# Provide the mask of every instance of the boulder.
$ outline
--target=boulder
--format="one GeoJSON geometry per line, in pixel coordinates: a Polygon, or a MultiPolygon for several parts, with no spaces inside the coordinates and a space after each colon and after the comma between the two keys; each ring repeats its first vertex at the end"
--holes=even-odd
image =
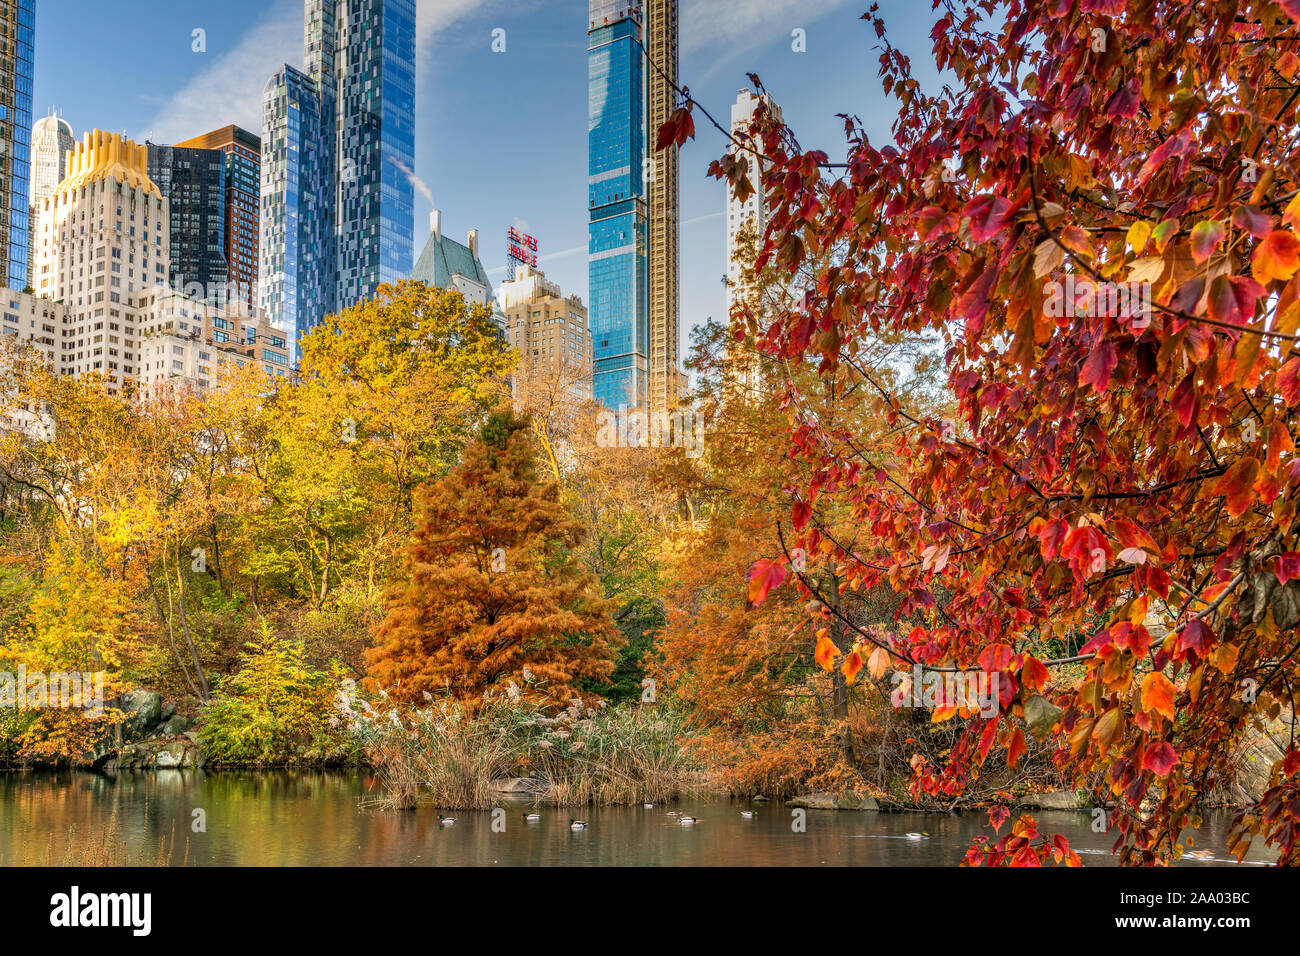
{"type": "MultiPolygon", "coordinates": [[[[160,769],[172,769],[186,766],[186,756],[189,749],[183,741],[172,741],[156,753],[154,757],[154,766],[160,769]]],[[[193,766],[192,757],[187,766],[193,766]]]]}
{"type": "Polygon", "coordinates": [[[132,689],[122,694],[112,705],[124,713],[125,717],[121,725],[123,736],[129,739],[141,737],[160,722],[162,713],[162,695],[155,692],[141,689],[132,689]]]}
{"type": "Polygon", "coordinates": [[[490,788],[494,793],[510,795],[532,796],[547,790],[547,786],[544,781],[535,778],[515,777],[501,778],[491,781],[490,788]]]}
{"type": "Polygon", "coordinates": [[[1223,796],[1225,802],[1232,804],[1252,803],[1258,801],[1268,787],[1273,765],[1284,757],[1290,737],[1289,724],[1280,720],[1274,722],[1265,733],[1251,728],[1233,760],[1235,772],[1223,796]]]}
{"type": "Polygon", "coordinates": [[[837,794],[828,792],[819,792],[799,796],[787,801],[787,806],[796,808],[838,810],[880,810],[877,801],[871,796],[860,797],[852,793],[837,794]]]}
{"type": "Polygon", "coordinates": [[[160,717],[164,722],[168,720],[175,714],[177,709],[174,702],[167,702],[162,709],[160,717]]]}
{"type": "Polygon", "coordinates": [[[179,736],[188,730],[190,723],[189,719],[182,715],[174,715],[164,721],[161,729],[162,735],[169,737],[179,736]]]}
{"type": "Polygon", "coordinates": [[[1051,791],[1043,793],[1028,794],[1018,799],[1015,804],[1017,807],[1047,810],[1086,810],[1091,809],[1090,805],[1078,797],[1075,793],[1066,791],[1051,791]]]}

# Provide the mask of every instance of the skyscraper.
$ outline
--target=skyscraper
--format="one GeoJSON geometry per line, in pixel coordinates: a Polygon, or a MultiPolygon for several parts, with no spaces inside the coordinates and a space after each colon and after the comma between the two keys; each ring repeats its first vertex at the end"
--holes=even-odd
{"type": "Polygon", "coordinates": [[[594,355],[593,394],[608,407],[651,405],[659,409],[675,402],[678,385],[678,297],[677,150],[654,151],[657,130],[674,105],[677,56],[677,0],[590,0],[588,42],[589,96],[589,306],[594,355]]]}
{"type": "MultiPolygon", "coordinates": [[[[734,150],[747,164],[747,178],[755,191],[742,202],[736,201],[729,184],[724,184],[726,203],[726,299],[728,317],[735,301],[747,301],[754,310],[765,310],[765,304],[757,300],[757,287],[752,278],[752,259],[740,245],[740,237],[747,231],[753,234],[756,251],[760,246],[769,215],[762,180],[764,166],[758,154],[762,144],[752,141],[753,150],[734,150]]],[[[739,142],[748,142],[749,128],[761,104],[776,121],[781,121],[781,111],[768,94],[756,95],[743,88],[731,108],[730,132],[739,142]]],[[[727,350],[734,383],[742,386],[752,395],[759,386],[759,361],[752,342],[747,337],[742,343],[729,333],[727,337],[727,350]]]]}
{"type": "Polygon", "coordinates": [[[407,278],[412,267],[414,190],[414,0],[305,0],[304,71],[286,65],[272,77],[264,90],[259,255],[261,302],[271,319],[285,328],[298,361],[296,340],[330,313],[372,296],[380,283],[407,278]]]}
{"type": "Polygon", "coordinates": [[[0,4],[0,77],[0,265],[3,269],[5,283],[9,288],[23,289],[29,279],[29,181],[35,0],[10,0],[0,4]]]}
{"type": "Polygon", "coordinates": [[[67,155],[76,146],[70,125],[61,118],[51,115],[38,119],[32,127],[31,142],[29,200],[29,259],[27,285],[34,288],[36,284],[35,277],[37,234],[37,211],[42,200],[51,195],[65,174],[67,155]]]}
{"type": "Polygon", "coordinates": [[[225,189],[224,200],[224,252],[230,289],[228,298],[255,305],[257,301],[259,227],[260,164],[261,144],[259,137],[235,125],[230,125],[176,144],[180,147],[220,150],[224,158],[225,189]]]}
{"type": "Polygon", "coordinates": [[[225,250],[225,158],[219,150],[161,145],[149,143],[147,147],[148,175],[168,201],[169,231],[169,262],[168,283],[192,297],[220,307],[226,305],[228,277],[225,250]]]}
{"type": "Polygon", "coordinates": [[[679,194],[677,146],[655,151],[659,129],[676,107],[678,70],[678,35],[677,0],[647,0],[645,47],[651,63],[646,68],[647,98],[646,145],[651,162],[648,186],[649,275],[649,402],[652,409],[670,409],[676,406],[680,390],[679,339],[679,194]]]}
{"type": "MultiPolygon", "coordinates": [[[[760,244],[769,213],[765,200],[762,182],[763,169],[756,151],[739,151],[739,156],[747,162],[749,183],[755,191],[742,203],[736,200],[729,185],[724,185],[726,192],[726,231],[727,299],[728,309],[747,283],[745,265],[737,260],[737,238],[746,227],[755,232],[760,244]]],[[[760,103],[764,104],[769,114],[778,122],[783,118],[780,107],[773,102],[768,94],[756,95],[747,89],[741,89],[731,109],[730,129],[733,135],[744,141],[742,134],[747,134],[760,103]]],[[[761,150],[761,144],[754,142],[754,150],[761,150]]]]}

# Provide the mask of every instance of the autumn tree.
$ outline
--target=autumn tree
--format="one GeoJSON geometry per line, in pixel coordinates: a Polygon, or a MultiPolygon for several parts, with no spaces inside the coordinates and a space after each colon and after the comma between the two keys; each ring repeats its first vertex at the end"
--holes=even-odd
{"type": "Polygon", "coordinates": [[[424,694],[449,694],[473,706],[487,692],[504,692],[512,683],[524,693],[544,693],[549,703],[563,704],[608,680],[620,640],[594,577],[581,567],[574,553],[580,541],[579,525],[564,511],[555,482],[539,481],[528,423],[505,411],[492,414],[449,475],[426,486],[419,495],[419,519],[408,550],[404,579],[392,586],[385,619],[376,631],[377,646],[366,654],[370,681],[398,701],[422,702],[424,694]]]}
{"type": "MultiPolygon", "coordinates": [[[[758,184],[728,155],[712,167],[741,196],[760,188],[773,211],[758,261],[792,272],[830,243],[848,243],[846,261],[821,270],[800,307],[763,324],[762,347],[785,362],[860,381],[868,408],[899,428],[894,469],[868,468],[848,436],[802,420],[790,433],[790,451],[809,464],[808,500],[843,499],[877,540],[833,556],[857,583],[887,582],[900,596],[897,641],[862,632],[862,651],[885,650],[899,666],[978,671],[998,678],[998,714],[964,718],[946,700],[934,716],[964,721],[964,737],[945,760],[913,759],[917,790],[958,797],[1001,743],[1011,764],[1024,752],[1027,723],[1048,737],[1066,781],[1108,809],[1121,862],[1146,865],[1177,860],[1205,797],[1232,777],[1237,751],[1249,734],[1281,728],[1283,748],[1266,789],[1238,814],[1232,845],[1241,854],[1259,839],[1289,864],[1300,862],[1300,756],[1293,731],[1298,638],[1295,427],[1300,391],[1296,110],[1300,8],[1295,2],[1021,0],[1000,6],[940,2],[932,34],[934,64],[953,78],[939,93],[925,92],[871,8],[884,92],[898,104],[889,143],[873,143],[857,119],[846,115],[844,161],[799,145],[791,131],[770,120],[740,140],[771,163],[758,184]],[[883,329],[944,337],[947,377],[961,416],[955,424],[912,414],[852,356],[856,342],[883,329]]],[[[1065,841],[1024,820],[1010,834],[972,846],[968,863],[1078,863],[1065,841]]],[[[665,141],[685,141],[700,112],[686,101],[661,133],[665,141]]],[[[794,505],[795,546],[813,551],[822,529],[794,505]]],[[[803,574],[792,573],[795,590],[834,613],[803,574]]],[[[770,558],[790,569],[786,549],[770,558]]]]}

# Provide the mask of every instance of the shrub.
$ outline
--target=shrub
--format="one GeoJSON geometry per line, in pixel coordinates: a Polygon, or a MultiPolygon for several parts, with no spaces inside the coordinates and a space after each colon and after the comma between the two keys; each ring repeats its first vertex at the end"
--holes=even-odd
{"type": "Polygon", "coordinates": [[[285,765],[301,761],[344,760],[351,756],[348,734],[335,706],[341,676],[336,667],[329,674],[304,665],[302,643],[277,636],[264,621],[258,639],[247,643],[240,657],[240,667],[234,674],[222,679],[212,700],[203,711],[200,739],[207,760],[220,764],[285,765]]]}

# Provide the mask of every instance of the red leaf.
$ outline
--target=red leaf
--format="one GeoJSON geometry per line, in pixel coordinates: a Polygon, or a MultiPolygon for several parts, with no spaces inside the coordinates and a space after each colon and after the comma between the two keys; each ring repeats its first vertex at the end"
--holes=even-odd
{"type": "Polygon", "coordinates": [[[983,670],[991,673],[1006,670],[1012,660],[1013,652],[1011,648],[1002,644],[993,644],[985,649],[978,659],[983,670]]]}
{"type": "Polygon", "coordinates": [[[1170,745],[1163,740],[1151,747],[1147,748],[1142,761],[1143,767],[1161,777],[1167,776],[1172,768],[1178,761],[1178,755],[1170,745]]]}
{"type": "Polygon", "coordinates": [[[1278,373],[1276,382],[1279,393],[1283,398],[1288,407],[1295,404],[1300,397],[1300,357],[1292,357],[1282,367],[1278,373]]]}
{"type": "Polygon", "coordinates": [[[1300,578],[1300,553],[1294,552],[1288,552],[1278,556],[1275,573],[1280,584],[1284,584],[1291,579],[1300,578]]]}
{"type": "Polygon", "coordinates": [[[762,602],[770,589],[783,583],[787,575],[785,567],[776,560],[760,559],[753,565],[748,574],[749,583],[748,590],[748,596],[751,603],[756,605],[762,602]]]}
{"type": "Polygon", "coordinates": [[[1113,343],[1108,339],[1103,338],[1094,347],[1084,364],[1080,377],[1081,383],[1091,384],[1098,394],[1104,394],[1108,387],[1112,371],[1116,367],[1118,360],[1113,343]]]}

